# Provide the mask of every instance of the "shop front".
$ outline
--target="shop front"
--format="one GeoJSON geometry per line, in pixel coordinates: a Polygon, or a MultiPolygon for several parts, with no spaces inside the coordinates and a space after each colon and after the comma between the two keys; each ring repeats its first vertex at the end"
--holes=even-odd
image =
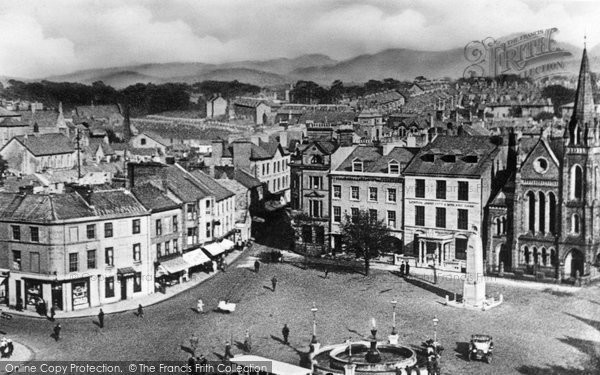
{"type": "Polygon", "coordinates": [[[157,290],[164,291],[166,287],[178,284],[184,281],[187,281],[187,272],[191,265],[185,261],[180,255],[174,258],[160,261],[157,266],[155,275],[156,281],[155,289],[157,290]]]}
{"type": "Polygon", "coordinates": [[[42,280],[30,279],[24,279],[25,293],[25,308],[29,310],[34,310],[41,314],[45,313],[46,309],[45,302],[43,296],[43,284],[42,280]]]}
{"type": "Polygon", "coordinates": [[[201,272],[212,272],[214,269],[211,259],[200,249],[193,250],[183,254],[182,256],[184,260],[189,266],[188,273],[188,277],[201,272]]]}
{"type": "Polygon", "coordinates": [[[74,310],[82,309],[90,307],[89,279],[84,279],[76,280],[71,282],[71,301],[73,309],[74,310]]]}

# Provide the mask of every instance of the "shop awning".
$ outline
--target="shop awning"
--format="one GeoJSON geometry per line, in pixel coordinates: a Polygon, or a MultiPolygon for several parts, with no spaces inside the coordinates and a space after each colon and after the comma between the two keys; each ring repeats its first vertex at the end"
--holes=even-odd
{"type": "Polygon", "coordinates": [[[0,277],[0,285],[4,283],[6,281],[7,277],[1,276],[0,277]]]}
{"type": "Polygon", "coordinates": [[[217,256],[221,254],[227,250],[219,243],[211,243],[213,244],[204,245],[203,248],[204,249],[212,256],[217,256]]]}
{"type": "Polygon", "coordinates": [[[223,239],[221,243],[221,245],[226,251],[231,250],[234,246],[234,242],[227,239],[223,239]]]}
{"type": "Polygon", "coordinates": [[[164,268],[165,271],[169,274],[174,274],[188,269],[191,265],[185,261],[182,257],[175,257],[177,258],[170,259],[163,262],[160,262],[160,267],[164,268]]]}
{"type": "Polygon", "coordinates": [[[188,265],[188,267],[195,266],[207,263],[211,261],[209,257],[201,250],[203,249],[197,249],[183,254],[183,259],[188,265]]]}
{"type": "Polygon", "coordinates": [[[132,267],[126,267],[122,268],[118,268],[117,272],[118,276],[125,277],[134,276],[136,272],[132,267]]]}

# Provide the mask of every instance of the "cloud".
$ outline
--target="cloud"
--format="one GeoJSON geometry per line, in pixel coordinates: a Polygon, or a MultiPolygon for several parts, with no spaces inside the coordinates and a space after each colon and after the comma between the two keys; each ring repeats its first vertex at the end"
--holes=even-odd
{"type": "Polygon", "coordinates": [[[339,59],[390,48],[407,48],[427,50],[440,50],[463,47],[468,41],[551,27],[559,27],[558,39],[581,46],[583,33],[587,30],[589,45],[600,42],[600,24],[594,19],[600,8],[595,2],[512,0],[424,0],[416,2],[409,0],[178,0],[56,0],[50,1],[36,0],[0,1],[0,75],[28,77],[41,77],[84,69],[157,62],[190,61],[214,63],[247,59],[265,59],[279,57],[292,57],[306,53],[324,53],[339,59]]]}

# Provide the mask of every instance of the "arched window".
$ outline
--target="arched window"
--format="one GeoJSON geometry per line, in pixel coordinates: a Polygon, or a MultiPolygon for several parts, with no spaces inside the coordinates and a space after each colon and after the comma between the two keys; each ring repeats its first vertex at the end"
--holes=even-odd
{"type": "Polygon", "coordinates": [[[525,264],[529,264],[530,258],[530,252],[528,247],[526,245],[524,248],[524,262],[525,264]]]}
{"type": "Polygon", "coordinates": [[[528,227],[529,231],[534,232],[535,232],[535,222],[536,218],[535,213],[535,194],[531,191],[527,193],[528,203],[528,215],[529,213],[528,227]]]}
{"type": "Polygon", "coordinates": [[[506,227],[507,223],[507,219],[508,218],[504,217],[502,219],[502,233],[505,234],[507,233],[507,229],[506,227]]]}
{"type": "Polygon", "coordinates": [[[546,213],[546,207],[545,209],[546,203],[546,197],[544,193],[543,192],[539,192],[539,202],[538,200],[539,208],[539,232],[544,233],[545,233],[546,229],[545,227],[546,213]]]}
{"type": "Polygon", "coordinates": [[[533,247],[533,263],[537,265],[538,263],[538,255],[539,257],[538,249],[535,247],[533,247]]]}
{"type": "Polygon", "coordinates": [[[311,159],[311,164],[321,164],[322,162],[322,157],[319,155],[313,155],[311,159]]]}
{"type": "Polygon", "coordinates": [[[545,266],[547,265],[547,252],[545,248],[542,248],[542,265],[545,266]]]}
{"type": "Polygon", "coordinates": [[[579,215],[575,214],[574,213],[571,217],[571,232],[575,234],[578,234],[580,230],[580,220],[579,215]]]}
{"type": "Polygon", "coordinates": [[[555,249],[551,249],[550,252],[550,262],[552,266],[556,266],[557,262],[557,258],[556,251],[555,249]]]}
{"type": "Polygon", "coordinates": [[[555,234],[556,232],[556,199],[555,195],[551,192],[548,194],[549,202],[549,229],[550,233],[555,234]]]}
{"type": "Polygon", "coordinates": [[[571,193],[571,199],[575,199],[578,200],[582,199],[583,195],[583,171],[580,165],[574,165],[571,170],[571,179],[570,183],[571,193]]]}
{"type": "Polygon", "coordinates": [[[496,231],[497,235],[500,235],[502,232],[501,224],[501,220],[500,218],[496,218],[496,231]]]}

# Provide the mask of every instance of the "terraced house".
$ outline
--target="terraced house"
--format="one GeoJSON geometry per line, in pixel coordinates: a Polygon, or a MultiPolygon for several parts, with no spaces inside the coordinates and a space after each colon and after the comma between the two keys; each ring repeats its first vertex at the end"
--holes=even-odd
{"type": "Polygon", "coordinates": [[[392,233],[389,240],[396,253],[402,253],[403,229],[403,197],[405,178],[401,173],[414,156],[413,151],[406,148],[384,145],[383,147],[369,146],[355,146],[354,150],[330,173],[331,229],[331,247],[334,252],[342,251],[342,243],[340,231],[340,225],[347,215],[350,219],[358,214],[360,210],[367,210],[372,217],[385,222],[392,233]]]}
{"type": "Polygon", "coordinates": [[[69,311],[94,306],[144,295],[154,292],[154,265],[149,249],[148,223],[149,213],[130,192],[122,190],[94,191],[83,189],[79,191],[62,194],[22,194],[0,193],[0,267],[5,275],[9,275],[7,282],[8,303],[12,306],[22,306],[27,309],[34,309],[42,303],[49,308],[53,304],[57,310],[69,311]]]}

